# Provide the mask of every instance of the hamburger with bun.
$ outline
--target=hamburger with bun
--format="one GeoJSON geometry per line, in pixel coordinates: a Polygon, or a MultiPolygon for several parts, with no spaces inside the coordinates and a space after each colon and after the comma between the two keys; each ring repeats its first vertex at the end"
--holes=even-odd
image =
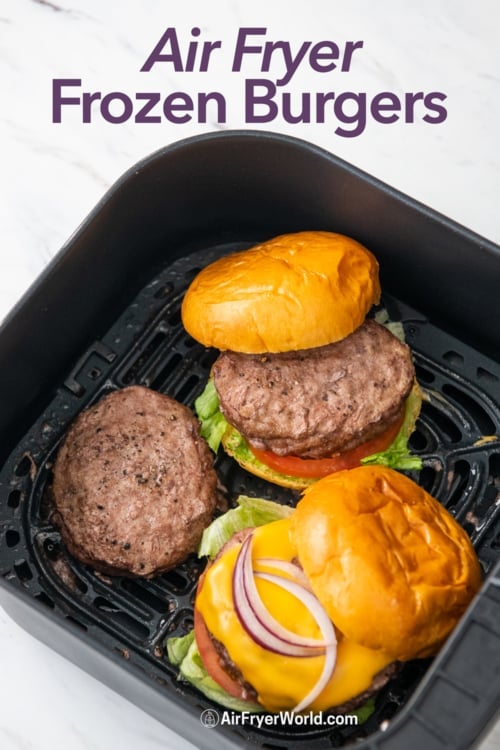
{"type": "Polygon", "coordinates": [[[440,503],[406,476],[387,467],[375,465],[340,471],[320,480],[305,491],[295,510],[268,501],[242,498],[239,506],[220,517],[205,531],[200,551],[211,558],[199,582],[195,602],[194,630],[187,636],[169,639],[166,646],[171,661],[180,666],[180,673],[211,698],[228,707],[242,710],[350,712],[386,683],[403,662],[435,655],[467,608],[481,584],[481,568],[467,534],[440,503]],[[250,526],[253,517],[258,526],[250,526]]]}
{"type": "Polygon", "coordinates": [[[358,242],[343,235],[317,230],[279,236],[252,248],[220,258],[202,270],[190,284],[182,303],[182,321],[188,333],[205,346],[221,350],[206,388],[194,405],[202,424],[202,434],[215,452],[221,444],[245,469],[278,485],[300,489],[335,471],[359,465],[366,458],[399,468],[418,468],[420,459],[408,454],[407,442],[420,410],[421,400],[410,349],[387,329],[366,315],[380,300],[378,264],[373,254],[358,242]]]}

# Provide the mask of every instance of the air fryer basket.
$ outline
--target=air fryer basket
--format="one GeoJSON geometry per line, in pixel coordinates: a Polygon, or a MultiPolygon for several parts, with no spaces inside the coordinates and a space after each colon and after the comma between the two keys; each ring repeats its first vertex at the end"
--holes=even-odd
{"type": "MultiPolygon", "coordinates": [[[[15,310],[0,332],[2,460],[0,479],[0,593],[2,605],[25,628],[201,747],[320,748],[350,746],[375,750],[471,748],[494,715],[500,702],[500,371],[497,334],[491,323],[498,308],[495,277],[500,278],[500,249],[413,202],[315,147],[283,136],[248,132],[221,133],[181,142],[144,160],[118,182],[15,310]],[[485,573],[485,586],[435,661],[412,662],[377,696],[375,713],[359,727],[272,726],[261,729],[248,725],[204,729],[198,720],[202,710],[214,706],[181,680],[165,656],[165,637],[187,633],[191,626],[194,590],[204,562],[193,557],[173,571],[148,581],[100,576],[68,556],[51,521],[50,472],[60,439],[76,414],[111,390],[137,382],[165,393],[190,406],[203,387],[216,352],[204,349],[187,335],[180,321],[180,304],[187,285],[200,268],[222,254],[284,231],[315,228],[343,231],[370,245],[380,259],[386,306],[393,318],[401,318],[426,398],[411,447],[423,457],[423,468],[412,477],[443,502],[470,534],[485,573]]],[[[229,457],[218,457],[216,467],[230,499],[243,492],[293,504],[297,496],[244,473],[229,457]]]]}

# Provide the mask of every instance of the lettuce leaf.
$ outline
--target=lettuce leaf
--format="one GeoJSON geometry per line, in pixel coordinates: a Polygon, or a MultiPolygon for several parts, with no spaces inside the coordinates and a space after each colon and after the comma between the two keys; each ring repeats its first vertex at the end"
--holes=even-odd
{"type": "Polygon", "coordinates": [[[229,709],[237,711],[245,711],[260,712],[264,710],[262,706],[248,701],[232,697],[215,682],[208,674],[203,664],[194,636],[193,629],[185,636],[168,638],[166,642],[167,654],[170,662],[179,668],[179,679],[184,679],[196,688],[212,701],[229,709]]]}
{"type": "Polygon", "coordinates": [[[422,458],[411,453],[408,446],[409,439],[414,429],[416,420],[420,411],[422,395],[419,385],[415,384],[407,400],[406,404],[404,420],[399,432],[392,444],[385,450],[371,455],[361,459],[361,465],[370,465],[374,464],[386,466],[398,470],[418,470],[422,468],[422,458]]]}
{"type": "Polygon", "coordinates": [[[375,696],[372,696],[362,705],[360,707],[349,712],[351,716],[352,715],[357,716],[358,721],[358,725],[365,723],[375,711],[375,696]]]}
{"type": "Polygon", "coordinates": [[[387,308],[379,308],[375,313],[374,318],[376,322],[385,327],[397,338],[401,341],[405,343],[405,335],[404,326],[401,320],[394,320],[390,318],[387,308]]]}
{"type": "Polygon", "coordinates": [[[211,558],[215,557],[224,544],[237,532],[243,529],[263,525],[289,516],[292,512],[293,508],[268,500],[241,495],[236,500],[237,506],[217,518],[204,530],[198,550],[198,557],[207,556],[211,558]]]}
{"type": "Polygon", "coordinates": [[[195,401],[194,405],[196,413],[200,421],[201,425],[200,435],[205,439],[213,452],[217,453],[223,435],[228,425],[219,408],[219,400],[214,383],[213,378],[210,378],[204,390],[195,401]]]}

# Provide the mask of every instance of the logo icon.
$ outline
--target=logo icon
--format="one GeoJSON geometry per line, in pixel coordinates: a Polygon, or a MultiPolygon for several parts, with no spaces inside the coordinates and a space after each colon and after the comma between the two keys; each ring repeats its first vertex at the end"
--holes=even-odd
{"type": "Polygon", "coordinates": [[[219,715],[217,711],[213,709],[206,709],[201,712],[200,719],[202,725],[206,728],[214,728],[218,725],[220,720],[219,715]]]}

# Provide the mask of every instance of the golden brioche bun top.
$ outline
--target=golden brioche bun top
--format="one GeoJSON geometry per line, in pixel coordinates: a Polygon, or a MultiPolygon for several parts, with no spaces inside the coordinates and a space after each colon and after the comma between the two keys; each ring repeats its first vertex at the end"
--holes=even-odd
{"type": "Polygon", "coordinates": [[[291,519],[291,531],[301,564],[315,593],[338,628],[349,638],[370,648],[383,650],[399,661],[433,655],[457,623],[481,584],[481,569],[471,543],[466,533],[441,504],[406,476],[382,466],[366,466],[330,475],[306,490],[291,519]]]}
{"type": "Polygon", "coordinates": [[[188,288],[182,304],[183,325],[191,336],[206,346],[248,353],[291,351],[321,346],[343,339],[362,324],[368,311],[381,298],[377,261],[369,251],[356,241],[343,235],[320,231],[306,231],[277,237],[247,250],[222,257],[201,271],[188,288]]]}

